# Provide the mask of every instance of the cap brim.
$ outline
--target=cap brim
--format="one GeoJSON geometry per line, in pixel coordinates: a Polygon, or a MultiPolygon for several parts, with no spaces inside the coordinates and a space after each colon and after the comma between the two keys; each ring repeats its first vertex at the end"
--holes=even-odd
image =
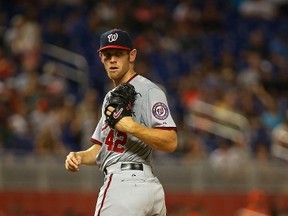
{"type": "Polygon", "coordinates": [[[127,50],[131,50],[131,48],[122,46],[114,45],[108,45],[110,46],[106,46],[101,48],[96,51],[99,52],[105,49],[118,49],[127,50]]]}

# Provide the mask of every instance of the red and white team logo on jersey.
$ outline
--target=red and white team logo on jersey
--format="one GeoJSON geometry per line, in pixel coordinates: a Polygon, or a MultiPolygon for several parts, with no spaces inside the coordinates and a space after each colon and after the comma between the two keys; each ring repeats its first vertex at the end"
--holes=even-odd
{"type": "Polygon", "coordinates": [[[153,105],[152,110],[153,116],[158,119],[161,120],[163,120],[167,118],[169,114],[169,110],[166,104],[165,104],[161,102],[157,102],[157,103],[153,105]]]}

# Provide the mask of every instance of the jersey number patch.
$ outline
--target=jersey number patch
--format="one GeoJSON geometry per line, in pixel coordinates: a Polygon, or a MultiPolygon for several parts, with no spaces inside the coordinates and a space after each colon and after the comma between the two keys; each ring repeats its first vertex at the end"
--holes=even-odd
{"type": "Polygon", "coordinates": [[[119,153],[123,153],[124,151],[125,145],[127,141],[127,134],[119,131],[110,130],[110,131],[107,136],[105,140],[105,144],[108,145],[107,151],[113,151],[119,153]]]}

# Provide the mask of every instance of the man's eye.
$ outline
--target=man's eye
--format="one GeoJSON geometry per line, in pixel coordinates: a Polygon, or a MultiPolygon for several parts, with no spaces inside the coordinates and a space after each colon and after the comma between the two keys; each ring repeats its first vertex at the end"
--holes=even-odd
{"type": "Polygon", "coordinates": [[[116,52],[115,55],[116,57],[120,57],[124,54],[121,52],[116,52]]]}
{"type": "Polygon", "coordinates": [[[104,57],[107,58],[111,58],[111,54],[107,53],[104,53],[104,57]]]}
{"type": "Polygon", "coordinates": [[[103,54],[106,59],[110,59],[113,55],[114,56],[118,58],[124,55],[124,53],[119,51],[120,52],[110,53],[103,53],[103,54]]]}

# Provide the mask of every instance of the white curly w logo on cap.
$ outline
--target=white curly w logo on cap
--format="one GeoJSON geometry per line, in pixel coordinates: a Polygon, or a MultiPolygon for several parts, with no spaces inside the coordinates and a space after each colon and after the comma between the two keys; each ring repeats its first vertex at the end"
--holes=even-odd
{"type": "Polygon", "coordinates": [[[107,37],[109,43],[110,41],[110,43],[117,40],[118,36],[118,34],[116,33],[114,34],[109,34],[107,37]]]}

